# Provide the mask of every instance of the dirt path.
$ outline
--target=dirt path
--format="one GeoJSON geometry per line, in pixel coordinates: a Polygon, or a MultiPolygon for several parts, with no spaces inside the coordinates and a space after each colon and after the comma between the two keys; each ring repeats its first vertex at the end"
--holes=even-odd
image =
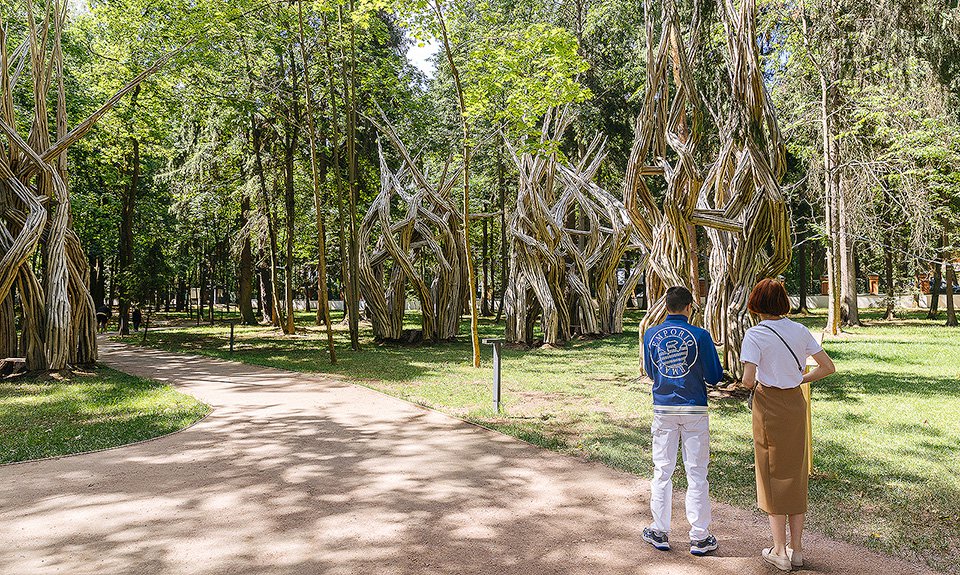
{"type": "MultiPolygon", "coordinates": [[[[657,553],[639,539],[648,518],[646,481],[598,464],[556,454],[362,388],[327,378],[102,342],[102,360],[110,366],[137,375],[170,382],[215,407],[209,418],[183,432],[139,445],[62,459],[0,467],[0,573],[5,575],[68,574],[423,574],[736,574],[773,573],[757,556],[766,538],[766,524],[743,510],[717,504],[713,528],[722,545],[715,557],[695,558],[687,552],[683,509],[675,508],[674,551],[657,553]]],[[[807,548],[810,572],[891,575],[930,571],[812,535],[807,548]]]]}

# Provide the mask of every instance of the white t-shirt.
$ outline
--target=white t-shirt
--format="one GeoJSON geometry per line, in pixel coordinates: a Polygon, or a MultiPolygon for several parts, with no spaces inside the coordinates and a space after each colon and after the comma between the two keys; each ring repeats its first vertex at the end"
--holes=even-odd
{"type": "Polygon", "coordinates": [[[758,325],[747,330],[742,343],[741,362],[757,364],[757,381],[766,386],[787,389],[796,387],[802,383],[803,370],[798,368],[797,359],[804,369],[808,357],[822,351],[822,347],[806,327],[787,318],[776,320],[764,320],[758,325]],[[780,335],[796,356],[796,359],[777,336],[769,330],[770,327],[780,335]]]}

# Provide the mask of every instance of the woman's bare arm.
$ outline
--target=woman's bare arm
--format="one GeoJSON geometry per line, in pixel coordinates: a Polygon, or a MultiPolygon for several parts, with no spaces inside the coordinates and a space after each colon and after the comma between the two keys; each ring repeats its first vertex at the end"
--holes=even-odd
{"type": "Polygon", "coordinates": [[[822,350],[811,357],[818,363],[816,368],[804,374],[803,379],[803,383],[811,383],[822,379],[836,372],[835,364],[825,351],[822,350]]]}
{"type": "Polygon", "coordinates": [[[757,365],[749,362],[744,362],[744,372],[742,380],[742,384],[748,389],[752,389],[755,387],[756,383],[757,365]]]}

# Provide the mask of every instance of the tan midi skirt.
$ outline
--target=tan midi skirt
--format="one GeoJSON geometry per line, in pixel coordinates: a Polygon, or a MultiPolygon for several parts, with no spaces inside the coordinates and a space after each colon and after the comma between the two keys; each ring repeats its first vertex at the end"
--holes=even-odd
{"type": "Polygon", "coordinates": [[[780,515],[801,514],[807,512],[808,496],[808,469],[806,447],[806,405],[800,388],[784,389],[757,385],[754,396],[752,409],[758,507],[769,514],[780,515]]]}

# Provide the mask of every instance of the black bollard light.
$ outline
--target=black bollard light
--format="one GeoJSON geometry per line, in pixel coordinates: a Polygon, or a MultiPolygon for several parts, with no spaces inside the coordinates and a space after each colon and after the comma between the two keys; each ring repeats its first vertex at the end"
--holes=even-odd
{"type": "Polygon", "coordinates": [[[483,339],[483,343],[491,345],[493,349],[493,409],[495,413],[501,412],[501,346],[507,340],[495,338],[483,339]]]}

